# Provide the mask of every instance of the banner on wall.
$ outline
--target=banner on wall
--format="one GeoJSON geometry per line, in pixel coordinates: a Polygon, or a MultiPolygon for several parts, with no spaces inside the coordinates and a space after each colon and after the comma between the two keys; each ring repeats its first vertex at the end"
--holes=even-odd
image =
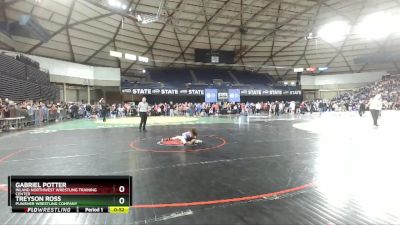
{"type": "Polygon", "coordinates": [[[212,102],[223,101],[227,100],[230,102],[240,102],[241,96],[298,96],[302,95],[302,91],[297,89],[234,89],[225,90],[211,89],[163,89],[141,88],[122,88],[121,92],[126,94],[143,95],[164,95],[187,96],[205,96],[206,100],[208,99],[212,102]]]}
{"type": "Polygon", "coordinates": [[[218,89],[218,101],[227,101],[229,97],[229,94],[228,90],[224,89],[218,89]]]}
{"type": "Polygon", "coordinates": [[[121,92],[124,93],[142,95],[179,95],[198,96],[204,96],[206,90],[202,89],[166,89],[138,88],[122,88],[121,92]]]}
{"type": "Polygon", "coordinates": [[[241,89],[240,92],[241,96],[283,96],[287,95],[291,96],[302,95],[302,91],[300,90],[292,90],[274,89],[263,90],[261,89],[257,90],[255,89],[241,89]]]}
{"type": "Polygon", "coordinates": [[[229,92],[229,96],[228,101],[231,102],[240,102],[240,89],[229,89],[228,92],[229,92]]]}
{"type": "Polygon", "coordinates": [[[205,102],[209,103],[213,103],[217,102],[217,98],[218,90],[216,89],[205,89],[205,102]]]}

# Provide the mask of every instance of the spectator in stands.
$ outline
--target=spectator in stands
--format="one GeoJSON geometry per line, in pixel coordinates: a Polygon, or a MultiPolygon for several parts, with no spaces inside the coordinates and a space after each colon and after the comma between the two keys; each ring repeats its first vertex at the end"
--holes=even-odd
{"type": "Polygon", "coordinates": [[[30,125],[34,124],[34,112],[33,108],[32,103],[27,103],[27,124],[30,125]]]}
{"type": "Polygon", "coordinates": [[[5,118],[5,112],[7,109],[4,101],[4,105],[2,100],[0,97],[0,118],[5,118]]]}
{"type": "Polygon", "coordinates": [[[296,113],[296,105],[295,101],[291,101],[289,107],[290,109],[290,113],[296,113]]]}
{"type": "Polygon", "coordinates": [[[90,104],[88,102],[85,106],[85,117],[89,119],[91,118],[92,108],[90,104]]]}
{"type": "Polygon", "coordinates": [[[318,106],[320,114],[321,116],[324,111],[324,104],[322,100],[320,102],[319,100],[318,106]]]}
{"type": "Polygon", "coordinates": [[[275,116],[279,116],[280,106],[279,102],[277,101],[276,100],[275,105],[274,112],[275,116]]]}
{"type": "Polygon", "coordinates": [[[117,106],[114,104],[112,104],[111,107],[110,112],[111,118],[112,118],[116,119],[118,112],[117,106]]]}
{"type": "Polygon", "coordinates": [[[169,104],[169,115],[170,117],[174,117],[174,108],[175,108],[173,103],[172,100],[169,104]]]}
{"type": "Polygon", "coordinates": [[[77,119],[79,118],[78,115],[79,110],[80,106],[79,108],[78,105],[74,103],[72,103],[71,107],[70,105],[71,116],[73,119],[77,119]]]}
{"type": "Polygon", "coordinates": [[[362,117],[366,110],[366,106],[364,101],[362,99],[359,107],[359,113],[360,117],[362,117]]]}
{"type": "Polygon", "coordinates": [[[257,102],[255,107],[256,109],[256,114],[260,114],[261,108],[261,103],[259,102],[257,102]]]}

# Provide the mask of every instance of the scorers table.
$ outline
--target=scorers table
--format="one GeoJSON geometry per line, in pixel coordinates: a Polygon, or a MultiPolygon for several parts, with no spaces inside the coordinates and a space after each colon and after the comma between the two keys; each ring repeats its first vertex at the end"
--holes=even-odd
{"type": "Polygon", "coordinates": [[[129,213],[129,208],[132,204],[132,176],[8,176],[8,203],[13,213],[129,213]]]}

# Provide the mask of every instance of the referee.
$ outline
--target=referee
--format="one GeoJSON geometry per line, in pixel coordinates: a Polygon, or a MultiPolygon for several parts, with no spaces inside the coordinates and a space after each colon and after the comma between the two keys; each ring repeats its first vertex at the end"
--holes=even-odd
{"type": "Polygon", "coordinates": [[[147,102],[145,97],[143,97],[141,102],[138,104],[138,108],[139,114],[141,118],[139,129],[141,131],[143,126],[143,131],[146,131],[146,126],[147,118],[148,114],[147,116],[149,106],[147,102]]]}
{"type": "Polygon", "coordinates": [[[102,98],[99,100],[100,110],[100,114],[103,119],[103,122],[106,122],[107,108],[104,98],[102,98]]]}

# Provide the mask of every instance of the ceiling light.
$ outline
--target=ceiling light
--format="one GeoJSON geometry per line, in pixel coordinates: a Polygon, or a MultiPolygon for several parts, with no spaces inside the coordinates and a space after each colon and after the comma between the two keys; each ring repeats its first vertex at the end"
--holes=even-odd
{"type": "Polygon", "coordinates": [[[397,24],[396,17],[392,15],[383,12],[379,12],[367,16],[363,19],[361,23],[357,26],[356,31],[359,34],[363,37],[369,39],[379,39],[384,38],[388,36],[396,31],[397,24]]]}
{"type": "Polygon", "coordinates": [[[115,57],[122,58],[122,52],[119,52],[110,50],[110,56],[115,57]]]}
{"type": "Polygon", "coordinates": [[[144,73],[146,73],[146,70],[144,69],[141,71],[144,73]]]}
{"type": "Polygon", "coordinates": [[[125,59],[135,61],[137,60],[137,56],[132,54],[125,53],[125,59]]]}
{"type": "Polygon", "coordinates": [[[343,21],[334,21],[336,22],[332,22],[325,25],[319,30],[318,35],[321,38],[327,42],[331,43],[343,41],[349,33],[350,31],[350,26],[347,22],[343,21]]]}
{"type": "Polygon", "coordinates": [[[317,69],[321,72],[322,71],[327,71],[328,69],[328,67],[320,67],[317,69]]]}
{"type": "Polygon", "coordinates": [[[294,68],[294,72],[296,73],[300,72],[304,72],[304,68],[294,68]]]}
{"type": "Polygon", "coordinates": [[[316,70],[316,67],[308,67],[310,68],[306,68],[307,73],[308,72],[312,72],[312,73],[316,72],[317,68],[316,70]]]}
{"type": "Polygon", "coordinates": [[[124,3],[122,6],[123,11],[124,9],[125,11],[127,7],[124,3]]]}
{"type": "Polygon", "coordinates": [[[113,7],[121,7],[121,2],[120,2],[117,0],[108,0],[108,4],[113,7]]]}
{"type": "Polygon", "coordinates": [[[149,58],[141,56],[139,56],[138,59],[138,61],[142,62],[147,63],[149,62],[149,58]]]}

